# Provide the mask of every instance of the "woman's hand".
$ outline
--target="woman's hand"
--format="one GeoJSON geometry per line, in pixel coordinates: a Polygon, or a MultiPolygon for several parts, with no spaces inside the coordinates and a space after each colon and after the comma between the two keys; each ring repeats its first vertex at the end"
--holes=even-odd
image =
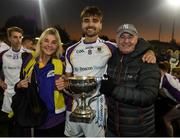
{"type": "Polygon", "coordinates": [[[17,88],[28,88],[28,80],[27,79],[23,79],[25,80],[21,80],[17,85],[17,88]]]}
{"type": "Polygon", "coordinates": [[[67,83],[65,78],[63,77],[59,77],[59,78],[55,80],[55,83],[57,90],[61,91],[62,90],[66,87],[67,83]]]}

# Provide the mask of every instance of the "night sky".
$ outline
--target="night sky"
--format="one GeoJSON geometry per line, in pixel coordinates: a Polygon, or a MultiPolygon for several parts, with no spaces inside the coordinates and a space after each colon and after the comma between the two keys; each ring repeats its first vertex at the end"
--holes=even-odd
{"type": "Polygon", "coordinates": [[[115,38],[115,33],[119,25],[123,23],[131,23],[135,25],[141,37],[143,37],[147,40],[159,40],[159,27],[161,23],[161,41],[170,41],[171,37],[172,31],[173,18],[175,18],[175,39],[180,43],[180,9],[176,9],[176,11],[169,5],[166,4],[166,0],[6,0],[0,0],[0,28],[4,25],[6,20],[11,16],[22,15],[28,18],[34,19],[38,22],[38,26],[44,28],[52,26],[59,24],[69,33],[72,39],[77,39],[81,36],[80,19],[80,13],[85,6],[92,5],[98,6],[102,10],[104,15],[103,24],[103,28],[102,35],[107,35],[111,39],[115,38]],[[40,1],[43,3],[39,4],[40,1]]]}

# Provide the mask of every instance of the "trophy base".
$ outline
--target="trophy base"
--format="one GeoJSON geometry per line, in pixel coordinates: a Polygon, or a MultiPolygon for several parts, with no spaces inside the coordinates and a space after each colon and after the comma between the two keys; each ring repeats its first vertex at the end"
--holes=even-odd
{"type": "Polygon", "coordinates": [[[92,110],[93,112],[89,114],[77,114],[72,112],[70,115],[70,121],[75,122],[89,123],[91,123],[95,117],[95,112],[96,111],[92,110]]]}

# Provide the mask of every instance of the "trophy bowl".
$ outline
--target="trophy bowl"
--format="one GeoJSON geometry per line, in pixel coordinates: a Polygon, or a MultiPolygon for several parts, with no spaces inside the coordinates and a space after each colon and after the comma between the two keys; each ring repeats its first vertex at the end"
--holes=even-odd
{"type": "Polygon", "coordinates": [[[91,102],[94,101],[95,98],[97,98],[97,95],[93,97],[92,97],[96,92],[98,85],[96,77],[92,76],[76,76],[72,77],[68,77],[68,94],[72,96],[76,100],[77,104],[76,108],[74,110],[70,115],[70,121],[77,122],[81,122],[90,123],[95,117],[95,110],[93,110],[90,106],[91,102]],[[89,100],[87,105],[86,101],[89,96],[89,100]]]}
{"type": "Polygon", "coordinates": [[[77,76],[73,77],[69,77],[68,80],[69,84],[68,82],[69,86],[68,87],[71,93],[74,94],[79,94],[81,95],[83,93],[87,96],[93,95],[95,93],[95,89],[96,90],[98,85],[95,77],[91,76],[77,76]]]}

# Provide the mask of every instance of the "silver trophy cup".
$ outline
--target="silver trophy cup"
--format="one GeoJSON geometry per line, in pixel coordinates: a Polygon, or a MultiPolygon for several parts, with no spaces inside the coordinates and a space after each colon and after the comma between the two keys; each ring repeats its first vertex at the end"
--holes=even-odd
{"type": "Polygon", "coordinates": [[[70,115],[70,121],[77,122],[82,122],[89,123],[94,119],[95,115],[95,110],[93,110],[90,106],[90,105],[100,94],[97,95],[89,99],[88,103],[86,103],[87,98],[92,96],[96,92],[98,85],[97,80],[95,77],[91,76],[76,76],[74,77],[69,77],[68,80],[68,90],[65,90],[66,93],[70,95],[77,101],[77,105],[73,112],[70,115]]]}

